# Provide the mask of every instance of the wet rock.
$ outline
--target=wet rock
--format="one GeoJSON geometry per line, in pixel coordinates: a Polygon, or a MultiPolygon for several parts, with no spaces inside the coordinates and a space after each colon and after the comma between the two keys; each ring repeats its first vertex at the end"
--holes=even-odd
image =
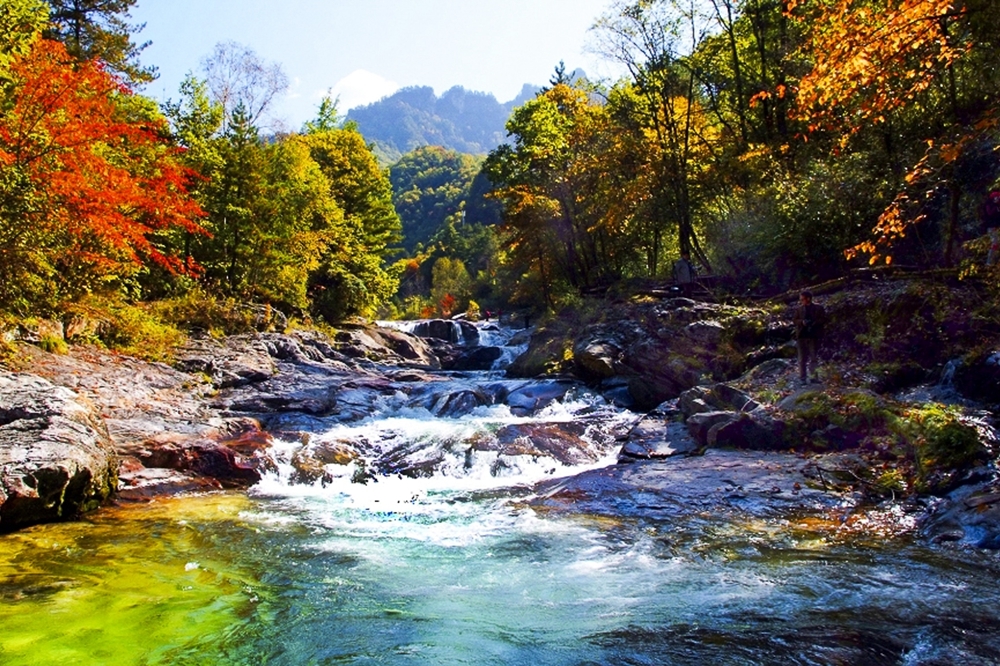
{"type": "Polygon", "coordinates": [[[986,483],[972,484],[958,488],[932,506],[920,523],[920,534],[935,543],[952,543],[956,545],[1000,550],[1000,486],[994,481],[986,483]]]}
{"type": "Polygon", "coordinates": [[[116,500],[132,502],[150,502],[161,498],[190,493],[219,491],[224,487],[218,480],[198,474],[163,468],[145,468],[137,460],[133,469],[122,468],[118,490],[115,495],[116,500]]]}
{"type": "Polygon", "coordinates": [[[468,414],[478,407],[491,404],[491,398],[483,392],[476,389],[463,389],[458,391],[450,392],[439,397],[435,402],[431,411],[436,417],[455,418],[468,414]]]}
{"type": "Polygon", "coordinates": [[[418,323],[413,332],[417,337],[432,338],[456,344],[476,345],[479,341],[479,332],[473,324],[463,321],[435,319],[418,323]]]}
{"type": "Polygon", "coordinates": [[[573,422],[517,424],[505,426],[497,432],[496,437],[500,453],[507,456],[549,457],[565,465],[577,465],[596,461],[603,456],[603,447],[594,443],[587,435],[590,430],[589,424],[579,421],[573,422]]]}
{"type": "Polygon", "coordinates": [[[503,352],[500,347],[484,346],[479,346],[461,352],[459,355],[445,363],[442,363],[442,368],[446,370],[463,371],[486,371],[492,369],[495,362],[501,357],[503,352]]]}
{"type": "Polygon", "coordinates": [[[567,393],[574,385],[569,382],[550,381],[552,382],[543,382],[533,383],[510,392],[506,399],[506,403],[510,408],[512,413],[519,416],[531,415],[555,401],[563,399],[567,393]]]}
{"type": "Polygon", "coordinates": [[[656,459],[695,453],[700,448],[697,442],[690,434],[685,424],[673,418],[656,415],[648,415],[641,418],[628,434],[619,454],[619,462],[640,459],[656,459]]]}
{"type": "Polygon", "coordinates": [[[350,442],[333,441],[304,446],[294,453],[291,460],[292,466],[295,470],[290,479],[292,483],[310,485],[319,482],[325,484],[331,482],[334,476],[326,466],[330,465],[344,467],[360,460],[360,453],[350,442]]]}
{"type": "Polygon", "coordinates": [[[440,367],[440,362],[429,346],[422,340],[414,336],[390,329],[379,329],[379,334],[386,345],[402,358],[425,366],[434,369],[440,367]]]}
{"type": "Polygon", "coordinates": [[[207,438],[191,437],[170,433],[151,438],[133,451],[133,455],[146,468],[159,468],[191,473],[215,479],[225,487],[248,487],[261,479],[260,468],[265,463],[264,459],[253,455],[247,456],[224,444],[207,438]]]}
{"type": "Polygon", "coordinates": [[[957,364],[952,381],[955,387],[963,396],[992,405],[1000,405],[1000,351],[993,351],[968,361],[957,364]]]}
{"type": "Polygon", "coordinates": [[[110,496],[117,484],[118,459],[106,427],[93,406],[68,389],[56,386],[42,378],[27,374],[0,373],[0,531],[6,531],[32,524],[70,518],[96,507],[110,496]]]}
{"type": "Polygon", "coordinates": [[[793,515],[826,515],[833,511],[843,511],[858,499],[832,490],[823,489],[815,483],[820,458],[805,458],[785,453],[725,450],[710,450],[701,456],[676,456],[661,460],[642,460],[583,473],[572,478],[548,481],[538,484],[532,504],[536,509],[562,513],[631,518],[668,522],[673,530],[684,530],[685,520],[699,520],[709,515],[715,520],[745,520],[749,517],[778,519],[793,515]]]}

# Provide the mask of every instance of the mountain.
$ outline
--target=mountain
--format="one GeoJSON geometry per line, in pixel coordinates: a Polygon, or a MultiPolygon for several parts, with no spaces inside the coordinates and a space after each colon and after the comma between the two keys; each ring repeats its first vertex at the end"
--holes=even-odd
{"type": "Polygon", "coordinates": [[[534,96],[539,88],[526,84],[516,98],[506,103],[499,103],[492,94],[469,91],[460,86],[453,87],[437,98],[432,87],[420,86],[404,88],[378,102],[349,110],[346,121],[355,123],[364,137],[375,146],[375,152],[384,163],[393,164],[402,155],[422,146],[433,145],[468,154],[486,154],[505,140],[506,134],[504,126],[512,110],[534,96]]]}

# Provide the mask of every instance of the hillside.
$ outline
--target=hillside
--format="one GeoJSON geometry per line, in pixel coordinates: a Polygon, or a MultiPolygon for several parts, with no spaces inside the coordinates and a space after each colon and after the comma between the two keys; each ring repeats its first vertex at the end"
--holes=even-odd
{"type": "Polygon", "coordinates": [[[521,92],[515,99],[505,103],[499,103],[492,94],[465,90],[460,86],[453,87],[438,97],[432,88],[426,86],[405,88],[377,102],[350,110],[346,119],[355,123],[365,138],[375,146],[375,152],[384,163],[394,163],[401,155],[423,146],[434,145],[468,154],[485,154],[504,141],[506,134],[504,126],[512,110],[534,96],[538,89],[526,83],[521,92]]]}

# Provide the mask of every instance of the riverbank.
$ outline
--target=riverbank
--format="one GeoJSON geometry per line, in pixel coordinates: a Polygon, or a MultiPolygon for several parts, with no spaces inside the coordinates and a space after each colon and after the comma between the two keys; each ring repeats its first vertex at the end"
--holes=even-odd
{"type": "MultiPolygon", "coordinates": [[[[345,474],[361,484],[387,475],[426,476],[486,465],[495,476],[531,464],[571,478],[542,484],[533,503],[539,510],[645,519],[643,496],[681,511],[806,520],[836,532],[871,529],[888,535],[919,533],[934,542],[986,547],[1000,545],[1000,488],[996,476],[993,412],[948,386],[926,381],[947,367],[949,352],[989,333],[973,316],[965,323],[939,295],[917,290],[951,318],[947,343],[915,345],[918,338],[902,340],[882,311],[913,307],[913,287],[846,291],[841,302],[822,296],[833,317],[819,386],[795,385],[786,309],[781,306],[728,306],[668,298],[626,298],[587,322],[551,320],[535,331],[528,349],[513,366],[520,379],[455,382],[469,368],[488,368],[503,352],[483,354],[492,344],[476,344],[481,329],[452,322],[423,328],[422,335],[371,326],[346,327],[330,338],[310,331],[193,338],[178,349],[173,365],[149,363],[91,348],[73,348],[69,354],[51,354],[29,344],[19,347],[19,375],[4,373],[10,390],[39,394],[32,382],[48,381],[65,405],[45,408],[85,414],[106,451],[101,474],[39,455],[41,469],[58,469],[56,474],[24,470],[24,447],[6,462],[0,529],[70,518],[112,497],[117,501],[147,501],[178,492],[250,487],[283,463],[293,467],[292,483],[323,484],[345,474]],[[336,424],[360,423],[385,403],[395,401],[434,418],[455,419],[492,405],[530,416],[583,390],[595,392],[608,407],[535,423],[497,426],[442,453],[421,441],[401,442],[378,454],[364,437],[331,441],[324,435],[336,424]],[[571,470],[617,452],[619,464],[576,476],[571,470]],[[274,441],[296,443],[283,460],[275,452],[274,441]],[[886,326],[878,354],[871,343],[876,325],[886,326]],[[891,358],[909,370],[878,375],[891,358]],[[904,375],[921,380],[904,388],[904,375]]],[[[23,434],[26,421],[41,423],[39,408],[25,409],[5,393],[3,431],[23,434]]],[[[980,397],[989,395],[989,383],[974,382],[980,397]]]]}

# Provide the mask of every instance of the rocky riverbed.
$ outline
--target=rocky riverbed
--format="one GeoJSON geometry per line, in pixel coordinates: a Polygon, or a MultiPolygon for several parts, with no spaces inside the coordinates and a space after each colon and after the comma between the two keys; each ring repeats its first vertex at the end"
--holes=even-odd
{"type": "MultiPolygon", "coordinates": [[[[483,372],[508,351],[479,339],[481,327],[451,322],[430,323],[410,332],[373,326],[344,327],[331,337],[308,331],[193,338],[178,349],[172,365],[148,363],[89,347],[59,356],[22,343],[16,367],[0,373],[0,530],[9,531],[34,523],[73,518],[108,501],[147,501],[166,494],[249,487],[278,465],[291,464],[295,483],[322,484],[347,469],[358,484],[387,475],[427,476],[486,460],[495,476],[530,461],[553,469],[590,464],[615,450],[619,464],[540,483],[530,503],[538,510],[653,521],[782,519],[803,521],[833,534],[865,530],[884,535],[916,533],[937,543],[992,548],[1000,547],[1000,497],[990,396],[990,356],[958,373],[973,390],[947,396],[943,443],[964,449],[947,460],[940,450],[923,457],[918,440],[937,436],[929,425],[904,446],[911,413],[940,404],[941,395],[904,398],[858,378],[872,370],[827,356],[822,385],[797,387],[789,360],[788,324],[781,307],[740,307],[658,298],[619,306],[583,326],[566,326],[557,319],[534,331],[530,346],[507,374],[483,372]],[[440,419],[457,419],[489,406],[504,405],[514,414],[534,415],[585,390],[601,396],[600,406],[579,409],[569,416],[508,425],[432,450],[426,443],[375,444],[358,435],[339,440],[325,436],[335,424],[358,423],[389,402],[440,419]]],[[[851,326],[830,297],[836,323],[830,336],[850,355],[845,332],[851,326]]],[[[931,391],[941,375],[923,355],[921,363],[917,385],[931,391]]],[[[522,352],[527,333],[505,343],[522,352]]]]}

